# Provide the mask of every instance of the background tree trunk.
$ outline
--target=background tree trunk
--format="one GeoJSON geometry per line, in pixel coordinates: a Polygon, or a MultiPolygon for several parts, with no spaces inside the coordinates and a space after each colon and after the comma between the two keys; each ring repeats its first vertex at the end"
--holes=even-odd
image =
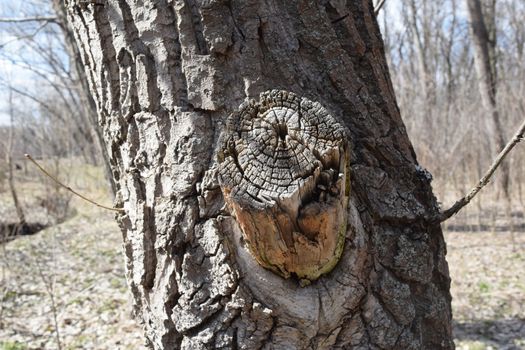
{"type": "Polygon", "coordinates": [[[73,31],[67,20],[67,13],[64,2],[60,0],[53,0],[52,6],[56,14],[64,36],[66,49],[70,59],[71,66],[78,80],[76,84],[78,88],[82,107],[85,111],[81,114],[86,117],[85,119],[88,129],[91,130],[94,145],[102,158],[102,163],[109,186],[113,195],[116,195],[116,186],[111,171],[111,167],[109,157],[101,130],[97,126],[97,108],[89,89],[88,83],[85,70],[78,47],[75,42],[73,31]]]}
{"type": "MultiPolygon", "coordinates": [[[[495,12],[495,1],[491,0],[487,16],[488,20],[485,20],[482,10],[482,5],[480,0],[467,0],[467,4],[471,25],[471,35],[474,46],[474,61],[478,78],[478,82],[479,90],[484,108],[490,113],[490,119],[488,120],[489,130],[494,130],[493,153],[495,154],[503,149],[506,143],[504,132],[496,101],[497,84],[496,57],[495,12]]],[[[506,201],[510,202],[509,183],[510,179],[508,162],[504,162],[501,167],[501,175],[500,180],[506,201]]]]}
{"type": "Polygon", "coordinates": [[[156,349],[244,348],[311,349],[453,349],[451,332],[450,283],[441,228],[425,219],[437,215],[438,207],[432,193],[428,173],[419,167],[396,104],[371,1],[316,1],[267,2],[258,0],[174,1],[128,1],[116,0],[81,2],[68,0],[68,16],[80,50],[110,156],[124,214],[118,217],[123,233],[129,283],[134,297],[136,313],[143,323],[149,343],[156,349]],[[349,131],[351,184],[346,243],[340,262],[331,273],[303,288],[294,279],[284,279],[259,266],[242,243],[238,225],[225,209],[217,178],[218,139],[227,117],[247,97],[256,98],[262,90],[283,89],[320,103],[349,131]]]}
{"type": "MultiPolygon", "coordinates": [[[[482,10],[482,4],[481,0],[467,0],[467,4],[471,25],[470,33],[474,44],[474,61],[478,78],[478,86],[484,108],[489,112],[490,116],[488,123],[489,129],[494,131],[493,136],[495,140],[491,140],[492,152],[494,154],[501,151],[506,145],[504,129],[501,120],[496,98],[497,88],[496,42],[496,27],[495,22],[496,0],[489,0],[485,15],[482,10]]],[[[515,232],[512,214],[512,200],[510,192],[510,168],[509,161],[505,161],[501,163],[499,180],[505,203],[505,210],[513,241],[515,241],[514,234],[515,232]]]]}
{"type": "Polygon", "coordinates": [[[13,101],[12,96],[13,92],[9,89],[9,95],[8,100],[10,121],[8,134],[8,138],[6,148],[6,154],[5,154],[8,171],[8,181],[9,187],[18,218],[18,225],[15,226],[14,232],[11,232],[11,235],[17,235],[19,230],[20,232],[26,224],[26,220],[24,211],[22,205],[19,200],[17,191],[15,183],[14,173],[15,167],[13,160],[13,151],[14,135],[15,121],[13,101]]]}

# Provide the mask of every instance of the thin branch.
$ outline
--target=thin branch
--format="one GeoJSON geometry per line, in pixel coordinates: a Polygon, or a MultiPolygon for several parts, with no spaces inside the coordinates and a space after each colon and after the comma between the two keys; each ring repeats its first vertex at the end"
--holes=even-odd
{"type": "Polygon", "coordinates": [[[119,208],[106,206],[100,204],[82,195],[75,191],[70,187],[65,185],[47,171],[37,162],[28,154],[25,154],[25,157],[30,161],[44,174],[56,183],[68,191],[86,201],[94,205],[103,209],[120,212],[122,212],[125,210],[123,208],[119,208]]]}
{"type": "Polygon", "coordinates": [[[10,85],[0,78],[0,85],[2,85],[8,88],[16,93],[21,95],[30,99],[38,104],[46,110],[52,115],[56,116],[59,120],[64,121],[64,118],[59,114],[54,111],[50,105],[44,102],[32,95],[28,92],[21,90],[10,85]]]}
{"type": "Polygon", "coordinates": [[[0,23],[17,23],[36,22],[57,22],[58,18],[54,16],[37,16],[35,17],[14,18],[0,18],[0,23]]]}
{"type": "MultiPolygon", "coordinates": [[[[35,37],[43,28],[47,26],[48,23],[50,23],[49,21],[45,21],[32,33],[21,36],[0,44],[0,49],[14,42],[21,40],[35,37]]],[[[59,22],[54,22],[57,23],[59,22]]]]}
{"type": "Polygon", "coordinates": [[[380,0],[380,2],[375,6],[374,11],[374,12],[376,16],[380,13],[379,12],[385,3],[386,0],[380,0]]]}
{"type": "Polygon", "coordinates": [[[525,132],[525,119],[513,138],[508,142],[504,148],[499,154],[483,177],[479,181],[477,185],[466,195],[460,199],[448,209],[440,213],[437,220],[439,222],[443,222],[445,221],[457,213],[473,199],[482,188],[488,184],[493,174],[508,154],[519,142],[523,140],[525,132]]]}

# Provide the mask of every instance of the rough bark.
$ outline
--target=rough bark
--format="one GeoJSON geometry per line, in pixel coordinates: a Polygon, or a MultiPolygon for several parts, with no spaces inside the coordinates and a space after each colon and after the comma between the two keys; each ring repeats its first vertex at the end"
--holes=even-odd
{"type": "Polygon", "coordinates": [[[397,108],[384,55],[382,42],[371,1],[289,1],[233,0],[139,1],[111,0],[87,4],[66,0],[69,20],[75,32],[97,108],[125,213],[118,217],[123,233],[129,283],[135,300],[135,308],[152,347],[159,349],[263,348],[288,349],[452,349],[449,277],[445,256],[446,251],[440,226],[425,220],[439,213],[426,171],[419,167],[397,108]],[[340,260],[333,270],[304,288],[293,279],[285,279],[260,266],[243,243],[241,228],[226,206],[217,178],[219,139],[229,115],[247,98],[257,99],[261,92],[274,89],[287,90],[322,105],[348,132],[352,186],[347,211],[346,243],[340,260]]]}

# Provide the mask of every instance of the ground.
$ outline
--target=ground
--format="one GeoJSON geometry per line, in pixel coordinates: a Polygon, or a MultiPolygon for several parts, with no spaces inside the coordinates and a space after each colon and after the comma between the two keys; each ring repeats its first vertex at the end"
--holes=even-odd
{"type": "Polygon", "coordinates": [[[57,328],[62,349],[140,349],[144,347],[140,328],[132,318],[129,294],[126,287],[124,264],[120,248],[120,234],[111,214],[101,213],[91,216],[79,215],[57,226],[51,227],[32,236],[24,236],[5,245],[2,254],[3,275],[0,333],[0,349],[57,349],[57,328]],[[17,343],[25,346],[12,347],[17,343]]]}
{"type": "MultiPolygon", "coordinates": [[[[55,349],[145,349],[141,330],[132,317],[131,297],[126,287],[124,263],[121,248],[121,234],[113,218],[115,214],[89,205],[49,185],[43,178],[40,184],[34,184],[34,174],[20,175],[22,200],[32,220],[51,224],[60,220],[49,202],[69,203],[68,213],[62,222],[30,236],[25,236],[0,244],[0,350],[55,349]]],[[[525,349],[525,252],[525,236],[523,224],[517,226],[514,238],[498,220],[493,220],[495,225],[479,224],[486,215],[468,215],[478,209],[474,207],[444,225],[448,251],[447,258],[452,279],[454,325],[457,349],[467,350],[500,349],[525,349]]],[[[66,168],[81,172],[84,176],[63,176],[72,187],[106,204],[111,203],[99,170],[84,165],[66,168]]],[[[15,219],[9,194],[4,190],[0,195],[0,218],[7,221],[15,219]]],[[[523,217],[516,217],[515,221],[523,221],[523,217]]]]}
{"type": "MultiPolygon", "coordinates": [[[[99,209],[70,195],[30,170],[19,172],[17,187],[29,222],[40,222],[50,226],[34,235],[19,237],[0,246],[0,350],[55,349],[143,349],[144,345],[141,329],[133,319],[131,312],[131,296],[126,287],[124,260],[121,250],[121,235],[112,212],[99,209]]],[[[112,205],[100,169],[88,166],[78,161],[73,164],[66,162],[59,163],[61,180],[90,197],[105,204],[112,205]]],[[[5,190],[0,196],[0,218],[11,221],[16,220],[9,193],[5,190]]],[[[45,166],[52,169],[53,163],[45,166]]]]}
{"type": "MultiPolygon", "coordinates": [[[[525,269],[525,234],[522,227],[518,227],[514,236],[508,231],[495,230],[485,231],[478,231],[476,225],[470,229],[456,225],[449,226],[456,231],[448,230],[444,231],[448,252],[447,256],[452,282],[451,291],[453,298],[452,304],[454,321],[454,332],[457,349],[464,350],[502,349],[504,350],[525,349],[525,277],[523,273],[525,269]]],[[[456,222],[463,219],[457,217],[456,222]]]]}

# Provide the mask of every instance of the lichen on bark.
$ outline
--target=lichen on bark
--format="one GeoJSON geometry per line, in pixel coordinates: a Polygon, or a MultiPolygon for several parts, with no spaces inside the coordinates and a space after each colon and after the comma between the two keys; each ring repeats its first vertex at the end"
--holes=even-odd
{"type": "Polygon", "coordinates": [[[332,269],[339,259],[343,250],[346,228],[346,213],[349,191],[348,181],[349,175],[347,163],[349,148],[343,127],[320,104],[286,91],[270,90],[260,94],[259,101],[249,100],[244,103],[230,116],[223,138],[223,143],[220,156],[219,179],[226,202],[240,227],[250,251],[260,265],[275,272],[285,278],[296,276],[304,283],[315,280],[332,269]]]}

